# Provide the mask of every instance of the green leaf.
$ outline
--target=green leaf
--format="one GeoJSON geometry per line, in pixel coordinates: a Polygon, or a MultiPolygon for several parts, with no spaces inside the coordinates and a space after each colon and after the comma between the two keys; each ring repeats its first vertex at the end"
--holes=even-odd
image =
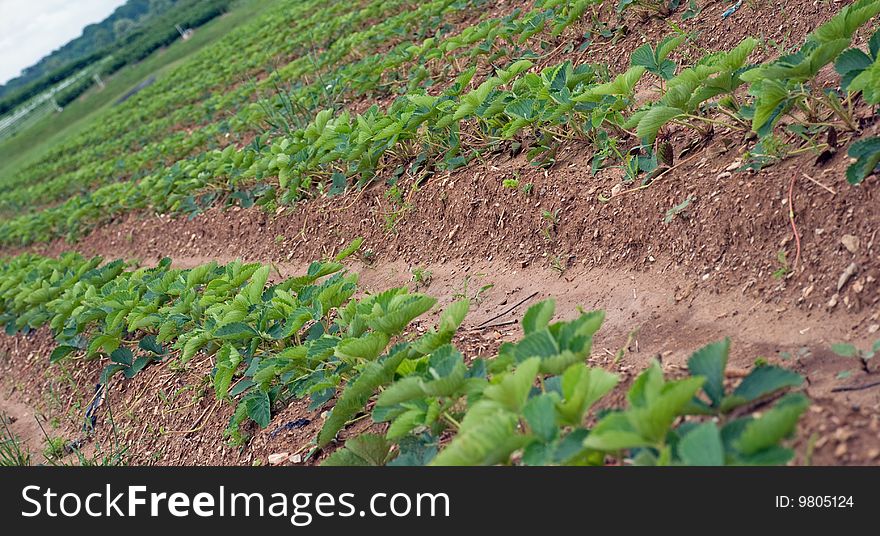
{"type": "Polygon", "coordinates": [[[505,108],[505,113],[509,116],[527,121],[530,121],[536,118],[534,107],[534,99],[528,98],[520,98],[508,104],[505,108]]]}
{"type": "Polygon", "coordinates": [[[352,363],[358,360],[373,361],[382,353],[388,344],[390,339],[388,335],[382,332],[373,332],[364,335],[358,338],[347,338],[342,340],[335,347],[334,354],[345,361],[352,363]]]}
{"type": "Polygon", "coordinates": [[[795,428],[799,418],[809,405],[809,401],[806,396],[801,393],[794,393],[785,396],[770,410],[757,419],[751,420],[744,428],[739,436],[734,442],[735,448],[744,455],[753,455],[762,451],[776,446],[779,441],[791,435],[795,428]]]}
{"type": "Polygon", "coordinates": [[[353,453],[352,451],[344,448],[340,448],[333,452],[328,458],[321,462],[321,466],[336,467],[368,467],[372,465],[362,458],[353,453]]]}
{"type": "Polygon", "coordinates": [[[580,362],[568,368],[562,376],[561,384],[563,399],[557,407],[560,419],[564,424],[575,426],[581,424],[585,414],[593,404],[608,393],[617,385],[618,376],[599,368],[590,368],[580,362]]]}
{"type": "Polygon", "coordinates": [[[835,69],[841,76],[841,88],[846,90],[854,78],[873,63],[872,59],[859,49],[848,49],[841,54],[835,62],[835,69]]]}
{"type": "Polygon", "coordinates": [[[460,431],[452,440],[434,459],[430,465],[435,466],[468,466],[491,465],[507,461],[511,453],[524,446],[529,439],[516,433],[518,419],[517,415],[489,401],[480,401],[470,409],[462,423],[460,431]]]}
{"type": "MultiPolygon", "coordinates": [[[[371,466],[384,466],[388,460],[392,445],[383,436],[375,434],[362,434],[346,441],[344,449],[349,451],[356,456],[371,466]]],[[[334,465],[326,462],[321,465],[334,465]]]]}
{"type": "Polygon", "coordinates": [[[55,363],[59,361],[68,355],[76,351],[77,347],[71,346],[62,345],[55,348],[52,352],[49,359],[50,363],[55,363]]]}
{"type": "Polygon", "coordinates": [[[664,61],[674,49],[681,45],[686,39],[685,35],[678,34],[676,35],[670,35],[666,37],[657,45],[656,54],[656,59],[660,62],[664,61]]]}
{"type": "Polygon", "coordinates": [[[503,84],[506,84],[513,80],[513,78],[532,67],[533,63],[526,59],[522,59],[515,62],[506,69],[497,69],[497,73],[503,84]]]}
{"type": "Polygon", "coordinates": [[[850,184],[859,184],[876,170],[880,164],[880,137],[870,137],[858,141],[852,144],[848,152],[848,156],[857,160],[855,163],[849,166],[846,173],[847,179],[850,184]]]}
{"type": "Polygon", "coordinates": [[[684,110],[677,108],[658,104],[651,107],[642,117],[637,126],[637,135],[651,145],[656,138],[659,131],[664,125],[673,119],[687,114],[684,110]]]}
{"type": "Polygon", "coordinates": [[[634,427],[642,433],[644,437],[651,439],[657,442],[662,441],[675,418],[680,415],[685,407],[691,400],[704,383],[704,378],[698,377],[666,383],[657,398],[651,401],[647,407],[633,408],[628,412],[634,427]]]}
{"type": "Polygon", "coordinates": [[[605,416],[597,424],[583,442],[584,447],[601,451],[610,452],[633,448],[652,446],[652,442],[644,437],[634,429],[630,421],[624,413],[616,412],[605,416]]]}
{"type": "Polygon", "coordinates": [[[664,384],[662,369],[655,359],[635,380],[627,393],[627,399],[632,406],[645,406],[658,396],[664,384]]]}
{"type": "Polygon", "coordinates": [[[796,373],[784,368],[768,365],[755,368],[740,384],[733,392],[733,396],[748,402],[753,401],[788,387],[800,387],[803,383],[803,377],[796,373]]]}
{"type": "Polygon", "coordinates": [[[771,128],[787,105],[789,94],[787,89],[779,82],[771,79],[762,81],[757,85],[752,84],[752,90],[756,97],[757,97],[754,116],[752,122],[752,130],[757,133],[761,133],[766,125],[771,128]]]}
{"type": "Polygon", "coordinates": [[[543,328],[537,331],[533,331],[514,344],[503,345],[498,352],[503,353],[511,352],[515,357],[517,362],[521,362],[532,357],[539,357],[543,359],[551,358],[559,353],[560,349],[556,340],[547,328],[543,328]]]}
{"type": "Polygon", "coordinates": [[[139,348],[153,353],[157,355],[164,355],[167,351],[162,345],[157,342],[156,336],[152,335],[147,335],[140,340],[138,344],[139,348]]]}
{"type": "Polygon", "coordinates": [[[400,351],[381,361],[373,361],[368,364],[357,378],[346,387],[324,424],[317,438],[317,446],[321,448],[327,445],[345,425],[348,420],[364,408],[366,404],[377,388],[390,382],[393,378],[395,371],[406,356],[406,352],[400,351]]]}
{"type": "Polygon", "coordinates": [[[555,300],[549,299],[538,303],[530,307],[525,314],[522,321],[522,326],[523,330],[526,335],[547,327],[554,314],[555,308],[555,300]]]}
{"type": "Polygon", "coordinates": [[[405,411],[393,419],[386,433],[386,438],[390,440],[395,440],[405,436],[418,426],[424,424],[426,413],[424,409],[413,408],[405,411]]]}
{"type": "Polygon", "coordinates": [[[121,364],[127,367],[131,367],[133,360],[133,352],[129,349],[124,347],[120,347],[111,352],[110,357],[111,361],[115,363],[121,364]]]}
{"type": "Polygon", "coordinates": [[[487,386],[484,390],[484,397],[498,402],[508,409],[514,412],[519,412],[525,403],[538,373],[540,362],[540,358],[531,358],[519,364],[513,372],[504,375],[498,383],[487,386]]]}
{"type": "Polygon", "coordinates": [[[688,368],[693,376],[702,376],[706,378],[706,382],[702,387],[712,402],[713,407],[719,407],[724,396],[724,375],[728,359],[730,344],[730,338],[722,341],[707,345],[693,354],[688,361],[688,368]]]}
{"type": "Polygon", "coordinates": [[[261,428],[265,428],[271,422],[271,406],[268,393],[260,391],[253,391],[245,398],[244,403],[246,404],[247,414],[249,418],[258,424],[261,428]]]}
{"type": "Polygon", "coordinates": [[[397,334],[404,330],[412,320],[431,309],[436,303],[437,299],[420,294],[393,297],[388,309],[376,316],[367,320],[367,324],[373,329],[391,335],[397,334]]]}
{"type": "Polygon", "coordinates": [[[376,407],[391,406],[396,405],[404,402],[424,397],[425,393],[423,389],[424,381],[420,378],[414,376],[410,376],[396,381],[381,393],[376,402],[376,407]]]}
{"type": "Polygon", "coordinates": [[[657,66],[653,49],[649,43],[646,43],[634,50],[631,56],[631,66],[642,66],[649,70],[654,70],[657,66]]]}
{"type": "Polygon", "coordinates": [[[845,343],[836,343],[831,345],[831,349],[834,353],[842,357],[855,357],[859,352],[857,348],[854,345],[845,343]]]}
{"type": "Polygon", "coordinates": [[[250,326],[242,322],[234,322],[221,326],[214,331],[214,337],[224,340],[236,340],[247,339],[256,337],[260,334],[250,326]]]}
{"type": "Polygon", "coordinates": [[[234,385],[229,392],[229,397],[234,397],[246,392],[251,388],[257,384],[254,381],[249,379],[242,379],[234,385]]]}
{"type": "Polygon", "coordinates": [[[529,399],[523,408],[523,414],[533,434],[546,443],[554,440],[557,436],[559,432],[559,428],[556,423],[556,419],[555,406],[559,398],[556,393],[546,393],[529,399]]]}
{"type": "Polygon", "coordinates": [[[723,446],[720,433],[716,425],[709,421],[695,427],[682,437],[677,446],[679,456],[683,464],[691,466],[723,466],[725,461],[723,446]]]}
{"type": "Polygon", "coordinates": [[[442,333],[455,332],[459,327],[463,321],[469,309],[469,300],[464,299],[452,303],[441,313],[437,328],[438,332],[442,333]]]}
{"type": "Polygon", "coordinates": [[[241,357],[238,351],[230,345],[224,345],[217,355],[217,363],[214,378],[215,395],[217,399],[224,399],[227,395],[229,386],[236,370],[241,362],[241,357]]]}
{"type": "Polygon", "coordinates": [[[340,262],[359,250],[364,240],[364,237],[358,237],[353,240],[349,245],[344,248],[335,256],[334,261],[340,262]]]}
{"type": "Polygon", "coordinates": [[[125,377],[129,379],[133,377],[145,368],[148,364],[154,360],[153,356],[144,355],[139,357],[135,359],[130,368],[124,371],[125,377]]]}
{"type": "Polygon", "coordinates": [[[264,287],[268,279],[270,268],[268,265],[262,266],[251,276],[251,280],[245,288],[244,291],[250,303],[257,303],[261,298],[264,287]]]}
{"type": "Polygon", "coordinates": [[[633,93],[635,86],[644,74],[647,69],[643,66],[633,66],[623,73],[619,75],[611,82],[592,87],[582,94],[570,99],[574,102],[600,102],[604,96],[610,95],[623,96],[629,96],[633,93]]]}

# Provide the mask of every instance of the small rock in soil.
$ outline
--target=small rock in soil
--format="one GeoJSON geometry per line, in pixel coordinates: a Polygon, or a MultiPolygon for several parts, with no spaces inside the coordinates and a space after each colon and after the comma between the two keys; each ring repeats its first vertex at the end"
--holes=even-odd
{"type": "Polygon", "coordinates": [[[839,294],[835,293],[831,298],[827,304],[828,309],[834,308],[838,303],[839,299],[839,294]]]}
{"type": "Polygon", "coordinates": [[[280,465],[289,459],[291,453],[276,453],[268,455],[268,460],[269,464],[275,466],[280,465]]]}
{"type": "Polygon", "coordinates": [[[859,248],[860,243],[858,238],[853,235],[848,234],[841,237],[841,242],[847,250],[851,253],[855,254],[859,248]]]}
{"type": "Polygon", "coordinates": [[[838,281],[837,288],[838,291],[842,290],[851,277],[856,273],[858,269],[858,265],[853,262],[847,267],[841,275],[838,281]]]}

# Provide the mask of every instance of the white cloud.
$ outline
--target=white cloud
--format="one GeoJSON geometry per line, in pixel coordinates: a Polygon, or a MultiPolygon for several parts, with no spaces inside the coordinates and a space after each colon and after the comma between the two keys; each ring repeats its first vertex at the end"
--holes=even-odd
{"type": "Polygon", "coordinates": [[[124,0],[0,0],[0,84],[14,78],[25,68],[32,65],[47,54],[79,36],[86,25],[101,21],[113,12],[115,8],[123,4],[124,0]]]}

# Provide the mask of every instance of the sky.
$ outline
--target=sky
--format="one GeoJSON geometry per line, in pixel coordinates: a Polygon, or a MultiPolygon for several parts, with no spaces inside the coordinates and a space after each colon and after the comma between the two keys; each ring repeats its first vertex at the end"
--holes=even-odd
{"type": "Polygon", "coordinates": [[[21,70],[34,64],[44,56],[80,35],[84,27],[92,23],[99,22],[112,13],[115,8],[123,4],[126,0],[0,0],[0,85],[19,75],[21,70]]]}

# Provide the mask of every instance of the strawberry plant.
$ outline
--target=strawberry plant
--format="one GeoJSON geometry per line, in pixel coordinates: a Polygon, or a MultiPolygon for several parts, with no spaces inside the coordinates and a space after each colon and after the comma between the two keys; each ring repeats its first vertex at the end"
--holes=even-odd
{"type": "Polygon", "coordinates": [[[841,88],[852,93],[861,92],[866,101],[871,104],[880,104],[880,53],[880,30],[876,30],[869,41],[867,53],[855,47],[846,50],[835,60],[835,70],[841,75],[841,88]]]}
{"type": "Polygon", "coordinates": [[[644,13],[665,17],[669,16],[680,6],[680,0],[619,0],[617,11],[622,12],[629,10],[638,11],[644,13]]]}
{"type": "Polygon", "coordinates": [[[663,96],[649,107],[633,114],[627,121],[625,126],[629,127],[636,126],[638,136],[648,144],[653,144],[661,128],[671,122],[692,128],[704,136],[709,136],[716,125],[742,129],[742,121],[736,117],[735,113],[738,107],[732,93],[743,83],[742,77],[745,71],[745,62],[757,43],[753,38],[747,38],[729,52],[712,54],[703,58],[694,66],[684,70],[673,78],[669,79],[663,96]],[[709,116],[709,110],[720,112],[730,118],[734,122],[728,123],[709,116]],[[723,96],[720,101],[709,102],[719,96],[723,96]]]}
{"type": "Polygon", "coordinates": [[[851,358],[858,358],[862,368],[866,373],[871,373],[869,366],[870,361],[880,350],[880,340],[876,340],[869,350],[862,350],[851,344],[847,343],[836,343],[831,346],[831,350],[836,354],[842,357],[851,358]]]}
{"type": "Polygon", "coordinates": [[[269,284],[267,266],[235,262],[225,266],[210,263],[188,270],[173,269],[167,260],[154,267],[127,271],[124,264],[67,254],[56,260],[25,253],[0,266],[0,317],[8,333],[48,326],[59,342],[49,362],[65,359],[108,359],[100,380],[107,383],[119,371],[128,379],[153,362],[174,359],[182,366],[198,356],[214,356],[213,387],[218,400],[239,399],[226,433],[234,445],[246,440],[245,422],[267,427],[276,408],[293,398],[310,397],[315,409],[336,400],[314,442],[317,449],[327,446],[347,423],[366,410],[376,422],[388,422],[386,434],[354,438],[328,460],[329,464],[386,464],[402,456],[400,463],[467,464],[603,464],[610,456],[641,464],[785,463],[791,453],[778,443],[788,436],[807,402],[801,394],[788,394],[760,417],[746,415],[739,409],[801,384],[800,376],[773,366],[757,367],[732,390],[724,382],[729,341],[709,345],[690,357],[688,378],[667,381],[656,364],[644,371],[629,390],[628,407],[596,414],[592,410],[617,384],[617,375],[584,365],[604,316],[602,312],[583,313],[572,321],[550,323],[555,312],[552,299],[532,306],[522,319],[523,338],[502,344],[495,359],[467,361],[451,342],[468,309],[466,299],[444,309],[435,328],[409,335],[409,323],[435,306],[436,299],[400,288],[354,299],[356,277],[344,274],[341,261],[358,249],[358,240],[332,259],[313,263],[304,275],[269,284]],[[452,440],[441,449],[432,438],[451,433],[452,440]]]}
{"type": "Polygon", "coordinates": [[[853,35],[857,30],[880,11],[880,2],[873,0],[861,0],[845,7],[829,21],[810,34],[800,50],[742,74],[741,78],[751,84],[749,91],[755,98],[754,107],[751,111],[752,129],[761,136],[769,134],[781,117],[794,109],[804,115],[795,119],[805,124],[824,124],[836,118],[846,129],[857,130],[848,104],[834,91],[825,91],[812,87],[811,82],[823,67],[834,62],[849,45],[853,35]]]}
{"type": "Polygon", "coordinates": [[[848,167],[846,174],[848,182],[852,184],[858,184],[873,173],[880,171],[880,137],[870,137],[853,143],[848,152],[848,156],[856,161],[848,167]]]}
{"type": "MultiPolygon", "coordinates": [[[[326,461],[326,465],[394,465],[399,457],[400,464],[465,465],[506,464],[539,465],[602,465],[613,457],[630,464],[673,465],[775,464],[788,462],[793,453],[779,443],[791,434],[808,401],[801,393],[787,394],[760,417],[741,410],[803,384],[800,376],[784,369],[767,365],[757,367],[732,389],[724,381],[730,341],[711,344],[693,354],[688,363],[690,375],[680,380],[666,380],[656,362],[641,374],[628,391],[627,408],[592,410],[618,383],[617,375],[584,365],[593,337],[604,316],[601,312],[586,313],[569,322],[550,323],[555,310],[552,300],[531,306],[523,318],[523,339],[502,345],[495,360],[465,362],[460,352],[447,343],[416,359],[405,358],[398,363],[395,374],[381,378],[387,386],[377,397],[372,413],[373,421],[389,423],[384,436],[372,434],[351,439],[326,461]],[[440,449],[431,438],[451,436],[451,441],[440,449]]],[[[354,406],[361,409],[376,384],[372,382],[354,406]]]]}
{"type": "Polygon", "coordinates": [[[668,59],[670,53],[684,42],[687,37],[683,35],[669,35],[659,42],[655,48],[650,45],[650,43],[646,43],[634,51],[631,56],[631,65],[645,67],[647,71],[659,77],[663,80],[669,80],[675,75],[675,71],[677,67],[676,63],[668,59]]]}

